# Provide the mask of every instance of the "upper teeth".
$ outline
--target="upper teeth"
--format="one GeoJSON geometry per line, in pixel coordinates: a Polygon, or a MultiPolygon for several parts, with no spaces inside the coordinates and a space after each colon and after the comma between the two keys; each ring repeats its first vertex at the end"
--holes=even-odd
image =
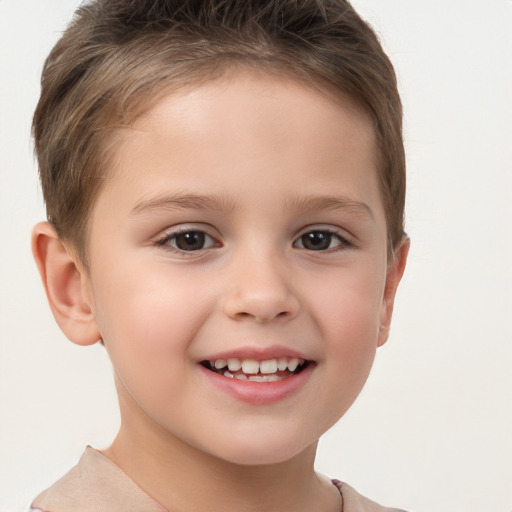
{"type": "Polygon", "coordinates": [[[226,360],[220,359],[210,361],[210,365],[216,369],[220,370],[226,367],[233,372],[239,371],[241,369],[244,374],[272,374],[278,371],[288,371],[293,372],[300,366],[304,364],[304,360],[297,358],[291,358],[283,357],[281,358],[259,361],[252,359],[246,359],[230,358],[226,360]]]}

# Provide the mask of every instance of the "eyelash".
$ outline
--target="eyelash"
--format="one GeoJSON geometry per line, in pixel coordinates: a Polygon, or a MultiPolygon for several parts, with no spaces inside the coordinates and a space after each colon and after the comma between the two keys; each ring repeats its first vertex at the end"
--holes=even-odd
{"type": "MultiPolygon", "coordinates": [[[[156,240],[155,244],[184,255],[193,255],[205,250],[217,247],[221,247],[221,243],[216,241],[216,239],[201,229],[197,229],[183,228],[166,234],[160,239],[156,240]],[[199,235],[199,242],[203,241],[199,248],[188,250],[180,248],[175,244],[179,236],[195,235],[196,239],[199,235]],[[208,247],[204,247],[204,241],[207,239],[211,240],[208,247]]],[[[312,252],[333,252],[353,247],[353,244],[334,230],[330,229],[310,229],[298,237],[293,243],[293,247],[312,252]],[[305,247],[304,243],[307,239],[308,235],[310,236],[310,241],[312,241],[312,235],[320,235],[320,244],[323,237],[327,236],[324,240],[328,241],[328,247],[324,249],[314,249],[305,247]],[[336,246],[330,247],[334,239],[337,240],[336,246]],[[298,246],[299,242],[302,246],[298,246]]]]}
{"type": "Polygon", "coordinates": [[[354,245],[344,237],[335,231],[330,229],[312,229],[302,234],[294,243],[294,248],[298,242],[302,242],[302,247],[298,247],[301,249],[308,250],[312,252],[330,252],[345,249],[353,246],[354,245]],[[329,247],[325,249],[319,250],[311,249],[307,249],[304,245],[304,239],[309,235],[320,235],[324,236],[327,235],[330,246],[333,240],[333,239],[337,239],[337,243],[334,247],[329,247]]]}
{"type": "Polygon", "coordinates": [[[191,255],[203,250],[209,249],[213,247],[220,247],[221,245],[210,235],[201,229],[197,229],[183,228],[170,233],[166,234],[160,239],[156,241],[156,245],[161,246],[181,254],[191,255]],[[176,242],[179,236],[193,235],[191,234],[198,235],[204,239],[209,238],[212,242],[209,247],[202,247],[190,250],[181,249],[176,245],[172,245],[172,241],[176,242]]]}

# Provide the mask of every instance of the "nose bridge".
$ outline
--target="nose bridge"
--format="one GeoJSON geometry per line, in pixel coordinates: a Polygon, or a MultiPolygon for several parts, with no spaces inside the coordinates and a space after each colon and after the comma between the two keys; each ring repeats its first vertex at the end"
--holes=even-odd
{"type": "Polygon", "coordinates": [[[262,323],[271,321],[275,319],[290,319],[296,316],[300,308],[299,300],[290,281],[289,261],[287,265],[285,254],[274,246],[270,247],[251,243],[236,251],[231,258],[229,275],[230,283],[225,301],[225,313],[235,320],[250,319],[262,323]]]}

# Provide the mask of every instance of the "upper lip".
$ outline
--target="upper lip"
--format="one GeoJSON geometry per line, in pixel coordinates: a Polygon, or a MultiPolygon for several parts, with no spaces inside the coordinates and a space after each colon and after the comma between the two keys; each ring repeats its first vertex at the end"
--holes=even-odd
{"type": "Polygon", "coordinates": [[[249,359],[260,361],[276,359],[284,357],[301,359],[306,360],[311,360],[311,358],[299,351],[285,346],[275,345],[268,347],[240,347],[236,349],[213,353],[201,359],[200,361],[212,361],[221,359],[224,360],[234,358],[242,360],[249,359]]]}

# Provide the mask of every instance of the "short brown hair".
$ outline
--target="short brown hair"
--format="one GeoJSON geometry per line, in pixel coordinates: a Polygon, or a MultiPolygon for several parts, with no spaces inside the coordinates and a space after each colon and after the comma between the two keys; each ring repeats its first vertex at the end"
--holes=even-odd
{"type": "Polygon", "coordinates": [[[109,166],[108,139],[116,127],[129,125],[161,90],[209,80],[234,63],[304,78],[312,82],[329,84],[356,101],[373,119],[377,141],[380,188],[385,209],[390,250],[396,247],[404,235],[403,224],[405,193],[405,160],[402,136],[402,109],[393,67],[383,50],[374,32],[345,0],[91,0],[78,9],[73,20],[46,60],[42,76],[42,93],[33,119],[33,132],[48,220],[54,225],[61,238],[71,242],[85,264],[87,221],[109,166]]]}

